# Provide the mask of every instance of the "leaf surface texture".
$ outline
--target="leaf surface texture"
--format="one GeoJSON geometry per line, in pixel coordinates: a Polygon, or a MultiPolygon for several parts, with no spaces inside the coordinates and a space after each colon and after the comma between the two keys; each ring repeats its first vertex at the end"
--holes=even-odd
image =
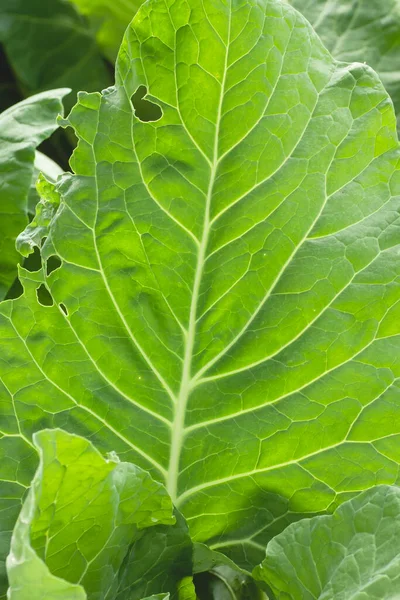
{"type": "MultiPolygon", "coordinates": [[[[106,461],[86,439],[56,429],[40,431],[33,437],[40,456],[40,464],[14,530],[7,566],[10,584],[9,600],[49,600],[55,598],[74,600],[108,600],[121,599],[138,600],[144,596],[126,581],[125,572],[131,580],[140,576],[128,556],[139,551],[142,569],[146,574],[142,587],[152,588],[152,572],[158,564],[163,576],[162,586],[167,587],[175,578],[175,591],[170,586],[171,598],[177,598],[176,563],[165,564],[164,552],[172,553],[167,541],[169,534],[164,531],[169,527],[179,538],[181,527],[175,525],[172,503],[164,488],[144,471],[129,463],[120,462],[112,455],[106,461]],[[163,527],[164,536],[158,535],[157,544],[147,544],[147,552],[142,551],[149,528],[156,530],[163,527]],[[139,540],[143,546],[140,550],[134,546],[139,540]]],[[[190,547],[185,551],[191,561],[190,547]]]]}
{"type": "Polygon", "coordinates": [[[58,127],[56,121],[58,114],[62,112],[62,98],[70,91],[66,88],[47,92],[33,96],[12,106],[0,114],[0,170],[2,184],[0,190],[0,299],[5,296],[17,274],[17,267],[20,257],[15,248],[15,241],[18,234],[24,229],[28,222],[29,197],[31,190],[32,179],[35,171],[35,150],[38,145],[52,134],[58,127]]]}
{"type": "MultiPolygon", "coordinates": [[[[18,300],[0,305],[0,329],[4,350],[0,373],[8,418],[0,448],[18,447],[13,456],[24,451],[33,432],[41,427],[62,427],[91,439],[102,452],[114,450],[124,459],[138,464],[163,483],[185,517],[195,541],[206,542],[248,569],[258,563],[270,538],[299,517],[331,511],[348,496],[375,484],[398,482],[400,425],[397,416],[399,364],[399,151],[392,103],[375,73],[367,65],[336,63],[302,15],[279,1],[190,2],[156,0],[143,5],[127,31],[117,60],[116,85],[100,94],[82,94],[65,124],[73,127],[80,140],[71,162],[75,174],[63,176],[57,188],[61,204],[51,223],[42,252],[44,260],[56,255],[63,263],[52,274],[20,272],[25,292],[18,300]],[[146,100],[162,110],[159,120],[140,121],[132,98],[140,86],[147,88],[146,100]],[[37,301],[37,287],[46,285],[53,305],[44,307],[37,301]]],[[[5,477],[18,484],[25,470],[2,467],[5,477]]]]}
{"type": "Polygon", "coordinates": [[[265,560],[255,571],[256,577],[270,584],[277,599],[294,600],[368,600],[396,599],[400,586],[399,563],[399,532],[400,489],[395,486],[377,486],[344,503],[331,516],[319,516],[292,524],[269,543],[265,560]]]}

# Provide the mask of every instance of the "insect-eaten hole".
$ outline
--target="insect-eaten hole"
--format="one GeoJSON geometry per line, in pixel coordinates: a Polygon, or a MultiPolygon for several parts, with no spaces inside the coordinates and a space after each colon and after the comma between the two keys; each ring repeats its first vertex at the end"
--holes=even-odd
{"type": "Polygon", "coordinates": [[[27,270],[31,272],[33,272],[38,271],[41,267],[42,264],[41,257],[40,249],[36,246],[35,245],[33,252],[24,260],[23,267],[27,270]]]}
{"type": "Polygon", "coordinates": [[[60,267],[62,263],[61,259],[56,255],[52,255],[47,259],[46,264],[46,271],[48,277],[49,275],[60,267]]]}
{"type": "Polygon", "coordinates": [[[51,295],[47,288],[46,288],[44,284],[41,284],[38,289],[37,287],[36,293],[39,304],[43,306],[53,306],[53,300],[51,295]]]}
{"type": "Polygon", "coordinates": [[[6,295],[4,299],[6,300],[11,299],[16,299],[23,295],[24,291],[23,287],[19,278],[20,277],[16,277],[14,281],[8,290],[6,295]]]}
{"type": "Polygon", "coordinates": [[[60,308],[67,317],[69,315],[68,310],[66,306],[62,303],[60,303],[59,306],[60,308]]]}
{"type": "Polygon", "coordinates": [[[141,84],[132,96],[131,101],[135,112],[135,116],[142,122],[152,122],[157,121],[161,118],[163,113],[161,107],[146,99],[144,97],[147,93],[147,87],[141,84]]]}

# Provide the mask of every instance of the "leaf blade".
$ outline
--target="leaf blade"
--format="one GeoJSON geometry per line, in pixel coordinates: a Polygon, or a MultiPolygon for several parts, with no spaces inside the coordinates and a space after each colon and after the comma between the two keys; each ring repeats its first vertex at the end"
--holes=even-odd
{"type": "MultiPolygon", "coordinates": [[[[68,597],[79,599],[124,597],[119,595],[119,586],[126,592],[126,587],[120,571],[133,543],[145,538],[141,531],[161,526],[175,530],[175,537],[180,536],[180,529],[173,527],[175,520],[170,499],[163,488],[140,469],[129,463],[121,463],[114,455],[105,460],[90,442],[78,436],[69,434],[61,430],[43,430],[33,437],[40,456],[40,464],[14,531],[7,567],[10,582],[9,597],[17,600],[27,598],[34,590],[35,598],[68,597]]],[[[142,567],[148,572],[157,567],[159,556],[154,550],[147,555],[141,554],[142,567]]],[[[161,585],[173,592],[173,584],[168,585],[164,569],[161,585]]],[[[140,598],[137,592],[131,589],[129,598],[140,598]]],[[[134,568],[130,573],[131,578],[135,576],[134,568]]],[[[145,584],[151,589],[151,580],[145,584]]]]}
{"type": "Polygon", "coordinates": [[[324,600],[330,598],[337,600],[347,597],[354,599],[392,597],[398,590],[396,535],[397,527],[397,519],[393,517],[398,509],[400,496],[399,487],[377,486],[344,503],[331,515],[306,519],[291,525],[267,545],[267,558],[254,571],[256,578],[270,584],[277,598],[301,599],[318,597],[324,600]]]}
{"type": "MultiPolygon", "coordinates": [[[[396,319],[398,266],[396,228],[399,190],[398,151],[393,107],[376,74],[366,66],[336,64],[305,20],[290,7],[273,0],[263,3],[197,4],[194,12],[157,2],[144,5],[129,27],[118,60],[116,86],[98,94],[82,94],[66,123],[74,127],[80,141],[71,163],[76,174],[62,178],[57,188],[63,199],[41,252],[45,259],[57,253],[63,264],[49,276],[24,274],[25,296],[2,309],[4,332],[15,364],[25,364],[25,384],[41,386],[39,402],[17,380],[11,389],[27,436],[37,426],[24,417],[33,402],[41,420],[48,422],[45,407],[55,393],[62,410],[50,419],[53,425],[68,419],[69,427],[93,438],[101,449],[114,448],[167,483],[195,538],[229,555],[244,568],[255,565],[270,538],[293,519],[330,511],[350,494],[377,483],[396,483],[399,460],[395,447],[397,420],[388,417],[384,433],[379,418],[388,398],[394,413],[398,379],[396,319]],[[132,97],[140,86],[147,86],[147,98],[162,109],[159,121],[142,122],[136,113],[132,97]],[[35,297],[38,280],[46,283],[55,303],[51,308],[38,305],[35,297]],[[51,359],[43,341],[51,336],[51,359]],[[198,40],[207,40],[207,52],[198,40]]],[[[11,379],[7,366],[1,376],[11,379]]]]}

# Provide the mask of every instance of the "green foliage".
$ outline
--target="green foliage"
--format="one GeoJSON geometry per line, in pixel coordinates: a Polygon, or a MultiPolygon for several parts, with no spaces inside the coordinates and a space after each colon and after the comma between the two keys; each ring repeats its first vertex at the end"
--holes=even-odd
{"type": "Polygon", "coordinates": [[[110,81],[110,75],[98,49],[95,39],[84,19],[67,0],[2,0],[0,7],[0,41],[3,45],[8,60],[25,95],[59,87],[69,87],[74,91],[69,100],[70,107],[75,101],[76,93],[82,89],[90,91],[106,87],[110,81]]]}
{"type": "Polygon", "coordinates": [[[55,215],[60,204],[60,196],[54,187],[54,184],[47,180],[44,175],[40,172],[36,185],[36,190],[40,199],[35,208],[35,216],[23,232],[18,237],[16,241],[16,248],[22,255],[26,257],[34,251],[34,247],[40,245],[48,230],[50,224],[55,215]]]}
{"type": "Polygon", "coordinates": [[[43,164],[43,159],[35,154],[35,148],[57,128],[56,120],[57,116],[62,110],[61,99],[69,92],[68,88],[42,93],[16,104],[0,114],[0,127],[2,134],[0,141],[0,174],[1,178],[0,195],[0,299],[5,296],[17,274],[17,264],[20,258],[15,248],[15,241],[17,236],[28,223],[28,212],[32,196],[31,191],[32,181],[35,171],[35,159],[40,161],[40,167],[48,167],[48,163],[43,164]]]}
{"type": "MultiPolygon", "coordinates": [[[[399,581],[392,575],[394,544],[374,564],[371,559],[397,510],[399,485],[400,271],[399,254],[400,156],[393,105],[377,74],[364,63],[345,64],[334,59],[304,17],[282,0],[153,0],[143,5],[126,31],[117,60],[115,85],[100,92],[79,92],[77,103],[61,125],[73,129],[79,141],[70,162],[73,173],[39,175],[36,215],[16,239],[22,255],[41,254],[42,264],[37,272],[19,267],[22,296],[0,303],[0,494],[2,498],[0,551],[5,559],[11,531],[15,525],[9,565],[11,600],[24,600],[37,582],[37,597],[107,600],[255,600],[266,596],[296,600],[316,597],[338,600],[363,597],[361,588],[387,600],[399,581]],[[337,543],[332,554],[323,543],[327,530],[337,543]],[[125,490],[129,489],[129,515],[123,521],[125,490]],[[266,554],[266,559],[255,572],[263,592],[249,575],[266,554]],[[163,518],[152,500],[162,498],[163,518]],[[142,510],[147,516],[145,532],[140,529],[142,510]],[[154,491],[143,499],[143,489],[154,491]]],[[[80,8],[100,25],[99,40],[110,53],[124,21],[119,2],[108,5],[80,1],[80,8]]],[[[353,52],[341,27],[341,13],[331,18],[331,4],[314,6],[316,28],[333,40],[331,49],[353,52]]],[[[76,9],[64,1],[59,22],[75,31],[76,9]]],[[[370,4],[363,27],[356,27],[358,42],[375,30],[370,4]]],[[[34,166],[36,140],[30,145],[25,212],[34,166]]],[[[42,4],[33,1],[33,32],[42,21],[42,4]]],[[[23,10],[20,0],[5,12],[9,23],[23,10]]],[[[347,28],[351,31],[359,13],[354,10],[347,28]]]]}
{"type": "Polygon", "coordinates": [[[270,585],[277,599],[310,600],[317,598],[321,600],[377,600],[397,598],[400,587],[400,563],[399,546],[400,524],[400,489],[396,487],[378,486],[346,502],[338,508],[332,516],[323,516],[306,519],[291,525],[268,544],[266,557],[261,566],[255,570],[255,575],[270,585]]]}
{"type": "Polygon", "coordinates": [[[83,15],[87,15],[97,31],[97,39],[99,46],[110,60],[115,61],[123,36],[124,32],[142,3],[142,0],[114,0],[110,2],[107,0],[70,0],[78,9],[83,15]]]}
{"type": "Polygon", "coordinates": [[[82,94],[68,121],[81,141],[71,163],[76,175],[65,175],[57,189],[62,199],[42,250],[44,261],[56,253],[63,263],[51,276],[22,274],[25,295],[2,308],[2,325],[9,355],[1,374],[15,402],[16,419],[28,437],[39,427],[63,425],[92,439],[100,449],[114,450],[148,470],[166,485],[173,500],[189,520],[194,537],[222,549],[248,566],[255,565],[271,535],[302,514],[329,511],[345,496],[375,483],[396,483],[398,475],[397,424],[391,417],[383,429],[381,415],[397,392],[398,366],[393,361],[399,294],[397,275],[398,148],[392,106],[378,78],[366,65],[344,66],[334,62],[310,27],[295,11],[278,2],[240,4],[232,12],[221,2],[210,17],[199,4],[196,12],[158,2],[144,5],[126,34],[117,65],[116,87],[99,94],[82,94]],[[148,85],[150,98],[162,108],[163,117],[155,122],[140,122],[129,100],[140,85],[148,85]],[[41,307],[35,295],[39,281],[47,286],[55,305],[41,307]],[[21,376],[8,383],[10,365],[25,364],[21,376]],[[198,52],[198,39],[207,39],[207,51],[198,52]],[[47,406],[58,406],[49,418],[47,406]]]}
{"type": "Polygon", "coordinates": [[[302,13],[311,23],[327,48],[332,52],[333,56],[339,60],[350,62],[365,62],[377,71],[382,81],[393,100],[397,114],[400,109],[400,4],[398,0],[339,0],[286,0],[302,13]]]}
{"type": "MultiPolygon", "coordinates": [[[[131,586],[127,586],[126,575],[131,579],[135,577],[134,566],[125,558],[134,552],[135,541],[146,540],[147,529],[161,524],[171,527],[175,522],[171,502],[164,489],[145,472],[130,463],[121,463],[112,456],[105,460],[87,440],[58,430],[45,430],[34,435],[34,441],[40,456],[40,464],[14,530],[7,566],[10,584],[9,600],[38,600],[60,598],[75,600],[106,598],[110,600],[141,599],[131,586]]],[[[141,554],[142,568],[152,572],[165,551],[170,551],[167,545],[152,545],[149,552],[141,554]]],[[[163,572],[165,586],[167,569],[176,567],[172,560],[163,572]]],[[[144,585],[151,588],[151,576],[144,585]]]]}

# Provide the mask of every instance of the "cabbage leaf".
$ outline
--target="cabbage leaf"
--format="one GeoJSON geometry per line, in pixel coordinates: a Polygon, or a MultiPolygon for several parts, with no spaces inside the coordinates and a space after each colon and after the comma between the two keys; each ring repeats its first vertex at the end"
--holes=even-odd
{"type": "Polygon", "coordinates": [[[268,544],[266,559],[255,571],[256,577],[270,585],[277,600],[312,600],[316,598],[320,600],[388,600],[397,598],[400,587],[400,557],[399,550],[400,528],[400,488],[393,486],[377,486],[342,504],[333,515],[319,516],[292,524],[268,544]]]}
{"type": "Polygon", "coordinates": [[[3,0],[0,4],[0,41],[3,45],[5,54],[24,96],[59,87],[69,87],[74,91],[65,104],[70,108],[75,102],[77,92],[83,89],[89,91],[99,90],[109,85],[111,79],[107,66],[102,57],[94,36],[85,19],[67,0],[3,0]]]}
{"type": "Polygon", "coordinates": [[[96,34],[98,44],[102,49],[105,55],[114,62],[123,38],[124,32],[135,14],[142,3],[142,0],[113,0],[113,3],[106,0],[70,0],[78,9],[80,13],[87,16],[97,31],[96,34]]]}
{"type": "Polygon", "coordinates": [[[400,112],[400,3],[396,0],[336,0],[287,0],[308,19],[326,46],[337,60],[365,62],[376,70],[393,101],[397,116],[400,112]]]}
{"type": "Polygon", "coordinates": [[[23,465],[15,466],[36,429],[59,426],[92,440],[102,453],[115,450],[122,460],[136,463],[165,485],[174,503],[186,518],[193,539],[228,555],[243,568],[252,568],[263,558],[267,542],[293,520],[334,510],[343,501],[374,484],[395,484],[399,479],[398,379],[400,375],[399,151],[393,104],[374,71],[364,64],[340,64],[332,58],[306,20],[290,6],[277,0],[197,1],[155,0],[142,6],[127,31],[117,61],[115,86],[100,93],[82,93],[64,125],[73,127],[80,141],[71,161],[74,174],[63,175],[55,187],[60,203],[42,238],[43,271],[19,271],[25,294],[0,306],[2,408],[8,416],[0,449],[13,455],[12,467],[0,463],[1,476],[17,485],[26,480],[23,465]],[[155,108],[153,121],[142,120],[137,91],[155,108]],[[45,262],[57,255],[60,267],[48,273],[45,262]],[[48,290],[47,306],[38,300],[37,288],[48,290]]]}
{"type": "Polygon", "coordinates": [[[2,133],[0,141],[0,172],[1,176],[0,199],[0,299],[5,296],[17,274],[17,267],[20,257],[15,248],[15,241],[17,236],[28,223],[28,211],[30,202],[32,179],[36,169],[35,162],[39,161],[39,166],[43,166],[43,155],[34,154],[36,147],[56,130],[58,126],[56,120],[58,114],[62,112],[62,98],[71,90],[67,89],[58,89],[36,95],[14,105],[0,114],[0,129],[2,133]]]}
{"type": "MultiPolygon", "coordinates": [[[[135,543],[146,539],[147,531],[162,526],[179,532],[181,527],[176,527],[171,500],[163,487],[142,470],[130,463],[121,462],[112,454],[105,460],[87,439],[55,429],[42,431],[34,435],[34,442],[40,456],[40,464],[14,530],[7,565],[10,584],[9,600],[37,600],[61,598],[70,600],[99,599],[139,600],[143,596],[126,584],[125,573],[135,568],[126,557],[135,551],[135,543]]],[[[167,566],[163,555],[171,551],[164,537],[140,554],[141,568],[148,576],[143,586],[151,588],[153,566],[162,561],[163,583],[166,586],[168,569],[173,571],[170,579],[177,579],[176,565],[172,560],[167,566]]],[[[189,548],[186,560],[191,569],[191,553],[189,548]]],[[[177,588],[170,598],[177,598],[177,588]]]]}

